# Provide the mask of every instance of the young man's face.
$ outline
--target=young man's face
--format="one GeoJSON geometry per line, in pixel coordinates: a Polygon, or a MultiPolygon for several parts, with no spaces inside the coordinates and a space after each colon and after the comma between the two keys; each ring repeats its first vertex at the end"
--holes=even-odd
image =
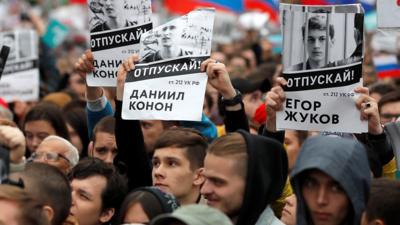
{"type": "Polygon", "coordinates": [[[118,0],[103,0],[104,9],[107,16],[111,18],[115,18],[117,17],[117,13],[116,8],[117,8],[116,3],[118,0]]]}
{"type": "Polygon", "coordinates": [[[348,213],[351,208],[350,202],[346,194],[340,185],[328,175],[318,170],[308,172],[305,178],[302,185],[302,193],[310,214],[312,220],[314,225],[339,225],[343,223],[348,213]]]}
{"type": "Polygon", "coordinates": [[[400,117],[400,101],[398,102],[389,102],[381,106],[380,113],[381,119],[381,123],[383,124],[396,121],[397,118],[400,117]]]}
{"type": "Polygon", "coordinates": [[[179,41],[173,39],[177,37],[177,30],[175,25],[170,25],[168,26],[167,26],[162,29],[163,33],[162,39],[162,43],[164,47],[170,47],[174,41],[179,41]]]}
{"type": "Polygon", "coordinates": [[[218,209],[227,215],[232,218],[237,216],[242,205],[245,188],[245,178],[239,174],[244,173],[239,171],[236,158],[226,157],[222,157],[211,154],[207,154],[204,163],[204,175],[206,180],[201,189],[201,193],[207,200],[207,204],[210,206],[218,209]]]}
{"type": "Polygon", "coordinates": [[[101,176],[96,175],[83,179],[73,179],[71,183],[72,193],[72,204],[70,213],[78,220],[79,225],[95,225],[107,222],[110,218],[103,214],[101,209],[102,207],[102,200],[101,195],[106,186],[106,178],[101,176]]]}
{"type": "MultiPolygon", "coordinates": [[[[312,29],[311,28],[308,32],[307,41],[307,49],[309,60],[310,60],[317,63],[320,62],[325,63],[326,47],[326,43],[328,40],[327,34],[326,30],[312,29]]],[[[328,48],[332,47],[332,43],[333,44],[331,40],[329,40],[328,48]]]]}
{"type": "Polygon", "coordinates": [[[98,132],[94,135],[96,135],[96,140],[93,144],[93,149],[89,152],[91,157],[97,158],[107,163],[112,164],[117,152],[116,142],[115,135],[109,133],[103,132],[98,132]]]}
{"type": "Polygon", "coordinates": [[[171,193],[180,201],[193,192],[193,188],[195,188],[195,183],[198,179],[198,175],[197,171],[193,171],[190,167],[190,162],[185,153],[185,149],[173,147],[167,147],[161,148],[155,150],[152,161],[153,168],[152,169],[152,173],[153,185],[168,193],[171,193]]]}

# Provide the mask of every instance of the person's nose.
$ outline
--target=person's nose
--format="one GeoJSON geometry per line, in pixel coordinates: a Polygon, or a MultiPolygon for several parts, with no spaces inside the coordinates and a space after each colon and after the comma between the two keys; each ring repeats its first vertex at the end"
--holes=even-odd
{"type": "Polygon", "coordinates": [[[327,189],[323,187],[319,188],[317,195],[317,201],[318,205],[325,205],[327,204],[329,200],[328,201],[328,196],[327,189]]]}
{"type": "Polygon", "coordinates": [[[76,195],[75,191],[72,191],[71,194],[71,202],[70,213],[74,214],[76,210],[76,195]]]}
{"type": "Polygon", "coordinates": [[[38,147],[42,140],[39,138],[35,136],[34,136],[32,140],[32,145],[34,149],[35,151],[37,147],[38,147]]]}
{"type": "Polygon", "coordinates": [[[315,40],[313,44],[313,47],[316,48],[320,48],[322,44],[319,40],[315,40]]]}
{"type": "Polygon", "coordinates": [[[200,190],[200,193],[203,195],[211,194],[213,192],[213,188],[211,183],[207,180],[209,179],[206,179],[200,190]]]}
{"type": "Polygon", "coordinates": [[[112,151],[109,151],[107,154],[106,159],[105,157],[105,162],[109,164],[113,164],[114,155],[113,155],[112,151]]]}
{"type": "Polygon", "coordinates": [[[154,172],[154,176],[157,178],[164,178],[165,176],[165,171],[164,167],[162,163],[161,162],[158,166],[154,167],[153,168],[154,172]]]}

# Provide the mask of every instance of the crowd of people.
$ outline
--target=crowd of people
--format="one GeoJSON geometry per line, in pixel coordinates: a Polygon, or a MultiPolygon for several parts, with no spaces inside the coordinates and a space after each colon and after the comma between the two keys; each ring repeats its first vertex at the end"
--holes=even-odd
{"type": "MultiPolygon", "coordinates": [[[[396,225],[400,223],[400,185],[393,141],[388,137],[394,136],[384,127],[395,124],[400,130],[400,82],[396,78],[378,79],[373,69],[372,54],[387,54],[372,48],[369,41],[373,34],[368,32],[363,67],[364,86],[354,89],[358,96],[353,103],[360,112],[360,119],[368,122],[368,132],[360,134],[326,134],[314,131],[276,130],[276,114],[283,109],[286,97],[284,88],[287,83],[282,74],[281,52],[274,52],[271,40],[254,30],[245,30],[243,37],[232,42],[215,44],[210,57],[201,64],[201,69],[208,77],[201,121],[126,120],[121,117],[125,78],[141,59],[136,55],[129,56],[119,67],[115,89],[86,86],[86,76],[94,70],[94,58],[85,39],[78,35],[67,38],[58,48],[47,48],[40,38],[40,99],[36,101],[20,101],[6,102],[0,98],[0,224],[65,225],[138,224],[167,225],[349,225],[396,225]]],[[[31,26],[42,36],[45,18],[30,14],[29,22],[24,21],[23,26],[31,26]]],[[[306,67],[313,68],[314,58],[311,53],[306,67]]],[[[9,4],[15,12],[19,12],[15,2],[9,4]]],[[[324,41],[315,45],[329,46],[324,41]]],[[[113,0],[108,0],[103,4],[111,4],[113,0]]],[[[317,32],[327,34],[326,30],[317,32]]]]}

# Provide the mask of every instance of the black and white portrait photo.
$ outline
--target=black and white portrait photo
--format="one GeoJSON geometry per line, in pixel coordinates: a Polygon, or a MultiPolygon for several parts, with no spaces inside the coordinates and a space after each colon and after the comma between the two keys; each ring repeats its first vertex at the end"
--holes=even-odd
{"type": "MultiPolygon", "coordinates": [[[[141,48],[140,52],[141,58],[140,62],[145,63],[180,57],[182,56],[193,55],[197,56],[210,54],[212,31],[212,22],[204,17],[202,18],[197,18],[195,14],[200,12],[195,11],[190,14],[177,18],[142,35],[141,48]]],[[[208,10],[204,10],[207,14],[208,10]]]]}
{"type": "Polygon", "coordinates": [[[283,32],[284,38],[284,71],[298,71],[334,67],[354,63],[362,60],[363,34],[363,14],[353,13],[334,13],[334,6],[330,9],[313,9],[308,12],[284,12],[283,32]]]}
{"type": "Polygon", "coordinates": [[[15,61],[17,58],[17,45],[15,35],[15,33],[3,33],[3,35],[1,37],[0,45],[8,46],[10,48],[8,58],[9,61],[15,61]]]}
{"type": "Polygon", "coordinates": [[[170,25],[163,26],[161,30],[154,32],[154,34],[147,37],[144,41],[143,45],[146,45],[147,52],[142,58],[140,62],[146,63],[149,62],[159,61],[159,60],[175,58],[180,56],[191,55],[194,53],[177,46],[181,41],[182,28],[177,25],[173,24],[168,24],[170,25]]]}
{"type": "Polygon", "coordinates": [[[140,24],[146,23],[151,21],[151,2],[147,0],[89,0],[88,4],[89,12],[89,22],[90,30],[92,33],[105,31],[134,26],[140,24]]]}

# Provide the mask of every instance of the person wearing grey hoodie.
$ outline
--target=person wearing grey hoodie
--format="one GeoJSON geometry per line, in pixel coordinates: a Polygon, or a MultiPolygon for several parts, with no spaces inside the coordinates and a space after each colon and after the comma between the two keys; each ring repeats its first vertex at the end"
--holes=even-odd
{"type": "Polygon", "coordinates": [[[361,216],[367,202],[369,193],[371,179],[371,175],[365,148],[362,144],[354,140],[337,137],[322,136],[318,136],[307,139],[303,145],[295,165],[291,174],[291,181],[295,193],[297,197],[297,225],[359,225],[361,216]]]}

